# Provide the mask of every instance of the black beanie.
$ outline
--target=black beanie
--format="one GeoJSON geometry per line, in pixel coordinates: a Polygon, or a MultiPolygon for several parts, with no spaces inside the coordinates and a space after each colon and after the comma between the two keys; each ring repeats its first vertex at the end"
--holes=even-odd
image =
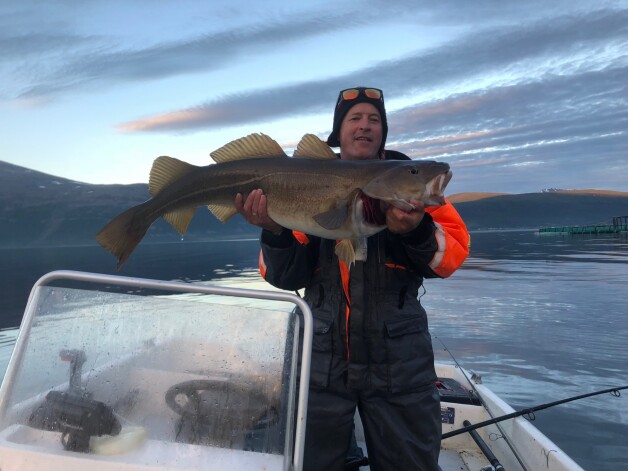
{"type": "Polygon", "coordinates": [[[380,114],[382,126],[382,142],[379,150],[380,154],[384,148],[388,130],[386,113],[382,94],[380,99],[369,98],[364,92],[368,87],[353,87],[360,92],[355,99],[349,100],[342,99],[342,93],[346,90],[340,91],[334,114],[333,126],[332,131],[327,140],[327,144],[332,147],[339,147],[340,143],[339,138],[341,125],[344,118],[348,111],[355,105],[361,103],[370,103],[376,107],[380,114]]]}

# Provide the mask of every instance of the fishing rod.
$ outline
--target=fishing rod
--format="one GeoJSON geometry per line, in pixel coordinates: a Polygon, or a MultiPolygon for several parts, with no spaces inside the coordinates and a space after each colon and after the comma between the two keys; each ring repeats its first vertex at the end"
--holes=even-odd
{"type": "MultiPolygon", "coordinates": [[[[500,423],[495,423],[501,435],[501,437],[504,441],[521,467],[523,471],[528,471],[528,470],[518,453],[507,437],[507,435],[501,428],[500,423]]],[[[493,420],[494,416],[486,404],[481,394],[480,395],[475,386],[468,376],[464,374],[466,380],[472,391],[474,391],[485,410],[493,420]]],[[[443,340],[436,336],[432,336],[440,342],[444,349],[452,359],[457,367],[461,370],[463,369],[453,354],[445,344],[443,340]]],[[[448,437],[442,436],[441,439],[444,439],[448,437]]]]}
{"type": "Polygon", "coordinates": [[[620,391],[623,390],[628,389],[628,385],[626,385],[592,392],[555,401],[527,408],[494,418],[458,429],[444,434],[442,435],[442,439],[448,438],[493,424],[496,424],[503,421],[525,415],[533,415],[534,412],[542,410],[562,404],[602,394],[609,393],[616,397],[620,397],[621,395],[620,391]]]}
{"type": "MultiPolygon", "coordinates": [[[[495,471],[504,471],[504,468],[499,461],[490,448],[486,444],[479,434],[475,430],[471,430],[467,433],[469,433],[480,449],[481,451],[491,464],[494,470],[495,471]]],[[[473,425],[468,420],[464,420],[463,425],[468,426],[473,425]]]]}

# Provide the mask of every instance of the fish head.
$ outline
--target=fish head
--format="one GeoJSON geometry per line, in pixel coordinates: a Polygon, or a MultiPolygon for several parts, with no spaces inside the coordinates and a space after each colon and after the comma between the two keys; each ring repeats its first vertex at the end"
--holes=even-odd
{"type": "Polygon", "coordinates": [[[444,191],[452,176],[449,164],[443,162],[429,161],[389,161],[382,163],[391,164],[385,171],[378,174],[362,188],[363,193],[372,198],[407,211],[414,209],[414,205],[409,201],[414,200],[422,201],[426,206],[441,206],[445,204],[444,191]]]}

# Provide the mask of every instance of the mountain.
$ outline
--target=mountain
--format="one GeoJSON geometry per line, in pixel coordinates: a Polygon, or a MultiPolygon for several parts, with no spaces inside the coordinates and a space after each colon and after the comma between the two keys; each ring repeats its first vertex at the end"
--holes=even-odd
{"type": "MultiPolygon", "coordinates": [[[[0,226],[3,230],[0,234],[0,247],[28,247],[48,245],[72,245],[95,244],[94,236],[104,224],[120,212],[149,198],[147,184],[115,185],[94,185],[57,177],[0,161],[0,226]]],[[[552,191],[524,194],[468,193],[453,194],[449,197],[461,214],[470,230],[528,228],[556,225],[583,225],[610,222],[612,217],[628,215],[628,193],[598,190],[552,191]]],[[[190,240],[227,239],[258,236],[258,230],[237,216],[224,225],[208,212],[201,209],[196,214],[185,237],[190,240]]],[[[164,220],[158,220],[149,230],[144,243],[175,241],[181,238],[164,220]]]]}
{"type": "Polygon", "coordinates": [[[464,193],[451,195],[450,199],[461,215],[470,230],[517,228],[537,228],[545,226],[570,226],[604,224],[610,224],[614,216],[628,216],[628,192],[619,192],[603,190],[554,190],[540,193],[512,194],[464,193]]]}
{"type": "MultiPolygon", "coordinates": [[[[113,185],[97,185],[74,181],[46,174],[0,161],[0,228],[0,247],[27,247],[49,245],[72,245],[95,244],[94,236],[109,220],[119,213],[150,198],[147,184],[113,185]]],[[[238,216],[224,225],[208,211],[198,210],[184,238],[192,240],[199,240],[205,238],[224,239],[257,236],[259,232],[238,216]]],[[[145,242],[163,242],[180,240],[178,233],[161,218],[149,229],[145,242]]]]}

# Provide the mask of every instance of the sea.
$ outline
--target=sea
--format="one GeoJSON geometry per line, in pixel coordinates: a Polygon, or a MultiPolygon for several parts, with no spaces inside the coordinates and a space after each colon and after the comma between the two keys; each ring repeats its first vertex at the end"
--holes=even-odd
{"type": "MultiPolygon", "coordinates": [[[[470,258],[451,278],[425,280],[421,301],[427,310],[437,359],[456,363],[481,375],[484,383],[517,410],[608,388],[628,385],[628,238],[627,234],[590,236],[540,235],[534,231],[473,232],[470,258]]],[[[98,246],[15,249],[0,249],[0,372],[3,376],[10,357],[31,286],[42,275],[52,270],[65,269],[167,280],[212,282],[248,288],[265,289],[257,270],[259,244],[256,239],[197,242],[183,240],[165,244],[142,243],[120,270],[116,272],[114,258],[98,246]]],[[[628,470],[628,389],[619,397],[605,394],[549,408],[534,414],[534,424],[585,469],[593,471],[628,470]]]]}

